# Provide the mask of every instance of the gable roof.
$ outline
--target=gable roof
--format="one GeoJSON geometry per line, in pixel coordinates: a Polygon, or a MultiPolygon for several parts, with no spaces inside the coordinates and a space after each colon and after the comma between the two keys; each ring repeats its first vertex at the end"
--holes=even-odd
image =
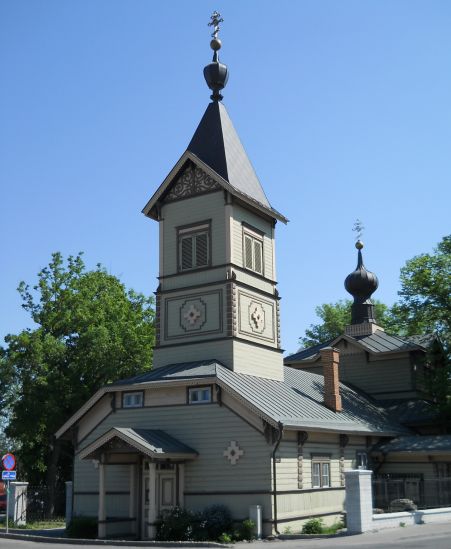
{"type": "Polygon", "coordinates": [[[430,344],[431,336],[414,336],[402,337],[389,335],[384,330],[376,330],[373,334],[365,336],[354,337],[344,334],[331,341],[304,349],[285,358],[284,361],[287,364],[304,361],[313,361],[319,358],[319,352],[322,348],[335,345],[342,340],[348,341],[362,348],[362,350],[367,351],[371,354],[407,352],[418,350],[426,351],[430,344]]]}
{"type": "Polygon", "coordinates": [[[102,447],[114,438],[118,438],[136,450],[153,458],[193,458],[197,457],[198,453],[164,431],[160,430],[135,429],[131,428],[114,427],[94,441],[81,451],[79,455],[80,459],[92,459],[102,447]]]}
{"type": "MultiPolygon", "coordinates": [[[[281,422],[286,428],[303,429],[366,434],[374,433],[389,436],[411,432],[402,426],[382,407],[378,406],[360,392],[342,383],[340,389],[342,399],[343,411],[337,414],[323,405],[324,385],[324,378],[320,375],[288,367],[284,368],[284,382],[233,372],[216,360],[168,365],[135,377],[108,386],[103,390],[109,392],[132,386],[137,389],[177,382],[205,383],[207,379],[216,384],[236,398],[254,413],[275,427],[281,422]]],[[[59,438],[81,417],[80,410],[56,433],[59,438]]],[[[93,405],[92,398],[85,406],[85,413],[88,409],[87,404],[93,405]]]]}
{"type": "Polygon", "coordinates": [[[186,162],[190,160],[194,163],[233,195],[270,216],[285,223],[288,221],[283,215],[272,207],[269,202],[240,140],[224,105],[218,102],[212,102],[208,106],[185,152],[143,209],[143,213],[149,217],[156,218],[155,208],[156,204],[164,195],[185,166],[186,162]]]}

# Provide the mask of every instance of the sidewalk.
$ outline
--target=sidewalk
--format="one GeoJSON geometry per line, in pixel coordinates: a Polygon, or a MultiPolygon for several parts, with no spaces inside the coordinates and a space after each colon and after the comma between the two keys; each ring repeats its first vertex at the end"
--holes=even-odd
{"type": "MultiPolygon", "coordinates": [[[[250,549],[338,549],[344,548],[369,549],[397,549],[401,548],[412,549],[451,549],[451,522],[447,523],[416,525],[383,530],[358,535],[342,536],[337,537],[284,540],[277,539],[252,542],[250,549]]],[[[67,547],[71,545],[81,545],[86,549],[95,548],[99,546],[108,547],[120,546],[124,547],[182,547],[204,547],[223,548],[234,547],[238,549],[244,549],[250,546],[247,542],[241,542],[231,546],[217,543],[176,542],[153,542],[143,541],[139,542],[106,540],[79,540],[54,537],[57,529],[47,531],[39,531],[38,535],[33,531],[29,530],[30,534],[23,534],[24,530],[19,534],[8,534],[0,533],[0,547],[16,549],[55,549],[67,547]]]]}

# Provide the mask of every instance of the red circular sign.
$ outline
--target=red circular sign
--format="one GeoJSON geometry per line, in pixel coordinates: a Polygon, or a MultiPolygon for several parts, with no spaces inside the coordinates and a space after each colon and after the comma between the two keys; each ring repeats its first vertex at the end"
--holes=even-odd
{"type": "Polygon", "coordinates": [[[16,460],[14,455],[10,453],[6,453],[2,458],[2,463],[5,470],[10,471],[15,469],[16,464],[16,460]]]}

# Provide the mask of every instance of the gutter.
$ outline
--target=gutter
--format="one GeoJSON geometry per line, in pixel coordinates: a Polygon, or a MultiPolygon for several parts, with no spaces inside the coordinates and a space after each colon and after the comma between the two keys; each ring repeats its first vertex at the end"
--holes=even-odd
{"type": "Polygon", "coordinates": [[[272,455],[273,473],[273,500],[274,518],[273,523],[274,521],[274,526],[275,532],[279,535],[280,533],[278,529],[277,506],[277,487],[276,464],[276,459],[275,455],[278,448],[280,444],[283,434],[283,425],[279,420],[278,425],[278,437],[273,449],[272,455]]]}

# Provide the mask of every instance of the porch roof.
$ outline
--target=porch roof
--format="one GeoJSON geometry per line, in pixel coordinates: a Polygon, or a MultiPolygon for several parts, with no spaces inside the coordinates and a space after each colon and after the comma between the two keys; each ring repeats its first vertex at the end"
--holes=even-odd
{"type": "Polygon", "coordinates": [[[184,444],[164,431],[151,429],[139,429],[118,427],[114,427],[98,438],[81,451],[79,455],[80,459],[94,459],[103,451],[112,449],[109,443],[114,439],[121,441],[132,449],[152,458],[161,459],[192,459],[196,458],[198,454],[195,450],[184,444]]]}

